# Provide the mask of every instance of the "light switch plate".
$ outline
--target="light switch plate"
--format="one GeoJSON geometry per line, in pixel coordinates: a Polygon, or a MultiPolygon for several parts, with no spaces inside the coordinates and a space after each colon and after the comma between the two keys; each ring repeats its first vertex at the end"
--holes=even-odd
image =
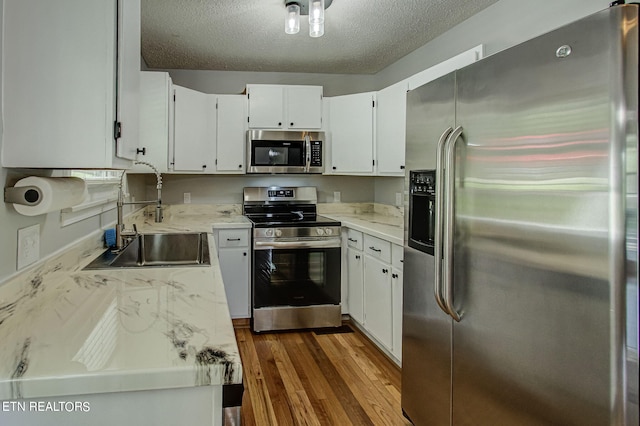
{"type": "Polygon", "coordinates": [[[400,192],[396,192],[396,206],[402,206],[403,204],[403,200],[402,193],[400,192]]]}
{"type": "Polygon", "coordinates": [[[18,230],[17,255],[17,269],[20,270],[38,261],[40,253],[40,223],[32,226],[24,228],[18,230]]]}
{"type": "Polygon", "coordinates": [[[339,191],[334,191],[334,202],[338,203],[341,202],[341,192],[339,191]]]}
{"type": "Polygon", "coordinates": [[[191,202],[191,194],[190,192],[187,192],[183,193],[183,200],[184,204],[190,204],[191,202]]]}

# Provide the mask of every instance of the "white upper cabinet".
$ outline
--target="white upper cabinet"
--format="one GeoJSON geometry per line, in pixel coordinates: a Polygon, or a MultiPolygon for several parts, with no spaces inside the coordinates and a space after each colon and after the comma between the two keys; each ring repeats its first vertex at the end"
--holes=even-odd
{"type": "Polygon", "coordinates": [[[377,175],[396,176],[404,176],[406,120],[406,102],[407,82],[400,82],[377,92],[376,97],[376,169],[377,175]]]}
{"type": "Polygon", "coordinates": [[[119,124],[120,134],[116,142],[116,155],[121,158],[135,160],[139,147],[139,119],[140,109],[139,105],[141,48],[140,40],[141,28],[141,9],[140,0],[133,1],[127,0],[118,0],[118,65],[117,78],[118,100],[116,112],[116,120],[119,124]]]}
{"type": "Polygon", "coordinates": [[[121,17],[117,16],[118,0],[4,0],[4,20],[2,73],[4,118],[3,123],[2,165],[7,167],[78,168],[117,168],[130,166],[131,162],[117,158],[114,137],[114,124],[118,116],[121,123],[123,145],[118,150],[119,155],[129,159],[134,158],[138,136],[137,76],[139,72],[140,4],[139,0],[120,0],[121,17]],[[120,100],[116,103],[117,71],[124,89],[120,91],[120,100]],[[115,49],[119,22],[120,30],[120,49],[115,49]],[[117,70],[116,53],[120,54],[122,67],[117,70]],[[130,61],[132,50],[136,51],[137,60],[130,61]],[[116,111],[116,104],[123,107],[122,111],[116,111]]]}
{"type": "MultiPolygon", "coordinates": [[[[168,171],[168,149],[172,138],[173,120],[172,83],[169,74],[165,72],[143,71],[140,76],[140,151],[137,155],[136,160],[150,163],[163,173],[168,171]]],[[[149,167],[142,165],[134,165],[130,171],[145,173],[154,173],[149,167]]]]}
{"type": "Polygon", "coordinates": [[[372,175],[374,171],[374,110],[375,92],[362,93],[328,98],[329,120],[328,124],[331,144],[331,155],[330,168],[327,172],[333,174],[347,174],[372,175]]]}
{"type": "Polygon", "coordinates": [[[248,127],[259,129],[318,129],[322,127],[322,86],[298,86],[276,85],[247,85],[248,115],[248,127]]]}
{"type": "Polygon", "coordinates": [[[289,129],[320,129],[322,126],[322,106],[323,88],[320,86],[287,86],[285,89],[285,106],[287,119],[286,124],[289,129]]]}
{"type": "Polygon", "coordinates": [[[216,99],[215,95],[207,94],[179,86],[174,85],[174,135],[173,158],[173,171],[178,172],[190,172],[213,173],[215,169],[216,147],[216,114],[215,105],[216,99]]]}
{"type": "Polygon", "coordinates": [[[217,137],[216,172],[221,173],[244,173],[245,167],[245,144],[247,126],[246,125],[246,98],[241,95],[217,95],[217,137]]]}

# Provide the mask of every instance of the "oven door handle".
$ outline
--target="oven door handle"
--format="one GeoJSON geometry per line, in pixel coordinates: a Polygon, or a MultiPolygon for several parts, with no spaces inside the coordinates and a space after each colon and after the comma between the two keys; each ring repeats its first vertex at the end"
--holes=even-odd
{"type": "Polygon", "coordinates": [[[341,248],[340,239],[326,239],[324,240],[309,240],[287,241],[254,241],[254,249],[257,250],[282,249],[315,248],[341,248]]]}

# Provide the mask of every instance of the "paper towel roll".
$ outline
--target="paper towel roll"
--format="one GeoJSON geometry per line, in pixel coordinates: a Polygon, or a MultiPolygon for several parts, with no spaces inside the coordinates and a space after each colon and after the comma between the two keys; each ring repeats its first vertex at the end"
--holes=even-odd
{"type": "Polygon", "coordinates": [[[28,216],[34,216],[47,213],[76,205],[84,201],[87,191],[85,182],[83,179],[75,177],[61,177],[53,178],[32,176],[19,180],[14,187],[33,187],[34,191],[29,191],[29,205],[14,204],[16,211],[21,214],[28,216]]]}

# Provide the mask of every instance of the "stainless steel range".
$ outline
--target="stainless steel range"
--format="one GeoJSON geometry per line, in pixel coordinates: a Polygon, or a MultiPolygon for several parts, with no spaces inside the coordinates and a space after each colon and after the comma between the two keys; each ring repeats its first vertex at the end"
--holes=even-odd
{"type": "Polygon", "coordinates": [[[315,187],[246,187],[244,191],[243,209],[245,216],[253,222],[252,322],[252,327],[255,332],[305,328],[334,327],[341,326],[341,286],[340,282],[341,264],[340,222],[316,214],[317,194],[315,187]]]}

